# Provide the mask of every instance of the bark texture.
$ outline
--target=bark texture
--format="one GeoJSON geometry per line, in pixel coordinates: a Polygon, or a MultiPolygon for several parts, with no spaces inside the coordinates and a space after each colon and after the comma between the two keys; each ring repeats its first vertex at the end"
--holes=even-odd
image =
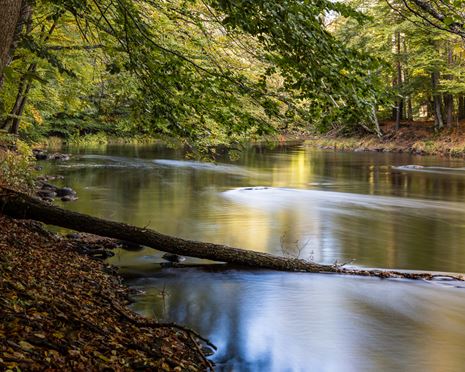
{"type": "MultiPolygon", "coordinates": [[[[24,194],[5,188],[0,188],[0,212],[14,218],[31,219],[54,225],[107,237],[129,241],[166,252],[216,261],[257,268],[270,269],[282,271],[324,273],[333,273],[380,277],[382,278],[433,279],[435,275],[428,273],[416,273],[393,271],[356,269],[346,268],[336,265],[323,265],[297,258],[289,258],[216,244],[187,240],[161,234],[149,229],[140,228],[126,224],[105,220],[66,210],[47,204],[24,194]]],[[[463,280],[461,276],[453,276],[454,279],[463,280]]]]}
{"type": "Polygon", "coordinates": [[[10,48],[13,42],[16,27],[20,16],[21,10],[22,0],[0,0],[0,70],[0,76],[2,76],[4,67],[7,65],[9,58],[10,52],[10,48]]]}
{"type": "Polygon", "coordinates": [[[431,76],[432,78],[433,100],[434,108],[435,124],[435,128],[438,129],[442,129],[444,126],[444,122],[442,113],[442,109],[441,94],[438,90],[439,86],[440,74],[438,71],[434,71],[431,76]]]}

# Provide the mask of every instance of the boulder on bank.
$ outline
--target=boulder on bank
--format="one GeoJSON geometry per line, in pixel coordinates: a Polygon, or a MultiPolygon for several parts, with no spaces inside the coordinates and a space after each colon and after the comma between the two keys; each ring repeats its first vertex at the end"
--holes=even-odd
{"type": "Polygon", "coordinates": [[[184,261],[187,259],[183,256],[178,255],[176,254],[166,253],[161,257],[164,259],[170,262],[175,263],[179,263],[184,261]]]}
{"type": "Polygon", "coordinates": [[[40,149],[33,149],[32,151],[34,156],[36,160],[49,160],[62,161],[66,161],[70,160],[71,156],[68,154],[57,153],[49,154],[46,150],[40,149]]]}
{"type": "Polygon", "coordinates": [[[32,151],[34,156],[36,160],[48,160],[48,155],[47,151],[40,149],[33,149],[32,151]]]}
{"type": "Polygon", "coordinates": [[[68,161],[70,160],[70,156],[69,154],[55,153],[51,155],[50,155],[49,159],[51,160],[62,161],[68,161]]]}
{"type": "Polygon", "coordinates": [[[76,196],[77,195],[75,191],[71,188],[67,187],[62,187],[64,188],[57,188],[56,192],[58,197],[72,196],[76,196]]]}
{"type": "Polygon", "coordinates": [[[55,191],[53,190],[46,189],[42,189],[42,190],[37,191],[37,195],[41,198],[43,199],[46,198],[55,198],[57,195],[55,191]]]}
{"type": "Polygon", "coordinates": [[[78,200],[78,197],[74,195],[68,195],[61,197],[61,201],[66,202],[74,201],[78,200]]]}
{"type": "Polygon", "coordinates": [[[44,201],[51,202],[57,197],[61,199],[63,202],[67,202],[74,201],[78,199],[77,194],[72,188],[66,187],[61,188],[46,181],[50,179],[55,179],[55,177],[50,176],[40,176],[38,180],[36,195],[44,201]]]}

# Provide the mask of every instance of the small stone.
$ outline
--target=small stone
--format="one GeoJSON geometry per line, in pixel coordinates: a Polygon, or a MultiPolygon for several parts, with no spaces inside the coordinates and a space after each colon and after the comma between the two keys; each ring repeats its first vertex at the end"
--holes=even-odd
{"type": "Polygon", "coordinates": [[[36,161],[37,160],[46,160],[48,159],[48,155],[45,153],[37,153],[39,154],[35,154],[36,161]]]}
{"type": "Polygon", "coordinates": [[[169,262],[178,263],[185,261],[187,259],[184,257],[179,255],[167,253],[166,253],[161,257],[169,262]]]}
{"type": "Polygon", "coordinates": [[[44,182],[41,187],[42,190],[49,190],[56,191],[57,189],[57,187],[52,184],[45,182],[44,182]]]}
{"type": "Polygon", "coordinates": [[[57,195],[58,197],[73,196],[75,197],[76,196],[76,192],[72,189],[68,187],[63,187],[65,188],[60,188],[56,190],[57,195]]]}
{"type": "Polygon", "coordinates": [[[42,190],[37,191],[37,195],[41,197],[42,198],[53,198],[57,196],[56,192],[52,190],[46,189],[42,190]]]}
{"type": "Polygon", "coordinates": [[[139,244],[128,241],[121,240],[119,243],[121,247],[122,248],[129,251],[139,251],[143,249],[144,248],[140,245],[139,244]]]}
{"type": "Polygon", "coordinates": [[[62,197],[61,196],[61,200],[64,202],[76,201],[78,198],[76,196],[72,195],[66,195],[62,197]]]}
{"type": "Polygon", "coordinates": [[[74,239],[74,240],[82,238],[80,237],[82,236],[78,233],[69,233],[71,234],[67,234],[66,237],[70,239],[74,239]]]}

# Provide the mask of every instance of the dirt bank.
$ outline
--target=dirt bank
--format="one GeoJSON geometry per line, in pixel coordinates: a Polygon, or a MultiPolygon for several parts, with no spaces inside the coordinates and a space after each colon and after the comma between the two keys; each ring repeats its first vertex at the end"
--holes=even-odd
{"type": "Polygon", "coordinates": [[[346,137],[333,133],[323,136],[309,136],[306,140],[306,144],[320,148],[329,150],[344,151],[365,151],[388,152],[408,153],[420,155],[434,155],[452,157],[465,157],[465,123],[451,129],[447,129],[437,132],[432,128],[432,123],[424,122],[404,124],[398,131],[394,129],[393,123],[384,123],[382,127],[384,137],[380,138],[375,135],[369,135],[346,137]]]}
{"type": "Polygon", "coordinates": [[[210,366],[201,351],[201,342],[193,332],[174,325],[161,325],[138,316],[128,309],[128,289],[122,285],[119,278],[110,267],[101,261],[80,253],[72,241],[47,232],[38,223],[13,220],[0,215],[0,369],[43,370],[145,370],[188,371],[207,370],[210,366]]]}

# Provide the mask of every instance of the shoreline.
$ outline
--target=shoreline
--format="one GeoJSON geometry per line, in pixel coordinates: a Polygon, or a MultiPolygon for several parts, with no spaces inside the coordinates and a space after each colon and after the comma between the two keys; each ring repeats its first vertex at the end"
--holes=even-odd
{"type": "MultiPolygon", "coordinates": [[[[80,249],[77,241],[46,231],[40,223],[24,220],[14,220],[0,214],[0,288],[2,295],[0,302],[0,369],[40,370],[49,368],[59,370],[90,370],[101,369],[130,370],[201,371],[211,369],[211,364],[204,355],[203,348],[209,344],[193,331],[173,324],[160,324],[138,315],[127,307],[130,303],[130,289],[122,283],[122,279],[114,269],[103,261],[80,249]]],[[[111,248],[111,240],[94,237],[84,241],[88,251],[98,252],[111,248]]]]}
{"type": "Polygon", "coordinates": [[[403,127],[397,131],[390,129],[384,130],[382,139],[373,134],[358,136],[352,136],[346,137],[331,135],[332,134],[319,136],[311,135],[302,138],[305,144],[319,149],[349,152],[372,152],[395,153],[401,153],[424,156],[436,156],[452,158],[465,158],[465,131],[460,129],[444,130],[440,132],[434,132],[432,129],[421,126],[414,126],[410,127],[403,127]]]}

